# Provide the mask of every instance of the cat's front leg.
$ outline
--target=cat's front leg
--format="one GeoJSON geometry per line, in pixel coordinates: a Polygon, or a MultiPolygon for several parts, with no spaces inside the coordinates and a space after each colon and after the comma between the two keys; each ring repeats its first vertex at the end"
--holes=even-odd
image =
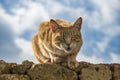
{"type": "Polygon", "coordinates": [[[72,54],[68,56],[68,67],[72,69],[74,69],[78,67],[79,66],[79,62],[77,61],[76,60],[76,54],[72,54]]]}
{"type": "Polygon", "coordinates": [[[53,59],[53,63],[63,63],[68,61],[64,58],[56,56],[54,56],[53,59]]]}
{"type": "Polygon", "coordinates": [[[54,55],[51,53],[49,53],[51,61],[51,63],[60,63],[65,61],[65,59],[61,57],[54,55]]]}

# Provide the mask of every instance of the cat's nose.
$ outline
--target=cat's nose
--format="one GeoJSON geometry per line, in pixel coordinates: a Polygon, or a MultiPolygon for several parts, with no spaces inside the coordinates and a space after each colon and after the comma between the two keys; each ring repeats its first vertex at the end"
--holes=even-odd
{"type": "Polygon", "coordinates": [[[72,49],[69,47],[67,47],[66,50],[69,51],[72,49]]]}
{"type": "Polygon", "coordinates": [[[70,47],[70,43],[67,43],[67,46],[70,47]]]}

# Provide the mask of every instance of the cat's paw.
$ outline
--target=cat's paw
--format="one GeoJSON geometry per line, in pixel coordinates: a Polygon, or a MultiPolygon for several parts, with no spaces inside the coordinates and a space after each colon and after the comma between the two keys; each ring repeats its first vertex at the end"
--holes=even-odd
{"type": "Polygon", "coordinates": [[[79,66],[79,62],[75,61],[68,61],[68,67],[72,69],[74,69],[78,67],[79,66]]]}
{"type": "Polygon", "coordinates": [[[61,63],[66,61],[66,59],[59,57],[53,57],[53,62],[56,63],[61,63]]]}

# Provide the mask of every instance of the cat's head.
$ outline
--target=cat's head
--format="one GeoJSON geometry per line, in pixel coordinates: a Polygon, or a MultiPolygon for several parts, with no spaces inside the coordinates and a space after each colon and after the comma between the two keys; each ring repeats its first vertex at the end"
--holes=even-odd
{"type": "Polygon", "coordinates": [[[66,52],[66,53],[70,53],[76,49],[80,48],[82,45],[82,38],[80,30],[81,30],[82,18],[81,17],[77,19],[74,23],[75,24],[69,25],[64,25],[66,26],[62,25],[61,25],[54,20],[52,18],[50,21],[50,27],[52,31],[53,35],[52,33],[52,44],[57,48],[66,52]]]}

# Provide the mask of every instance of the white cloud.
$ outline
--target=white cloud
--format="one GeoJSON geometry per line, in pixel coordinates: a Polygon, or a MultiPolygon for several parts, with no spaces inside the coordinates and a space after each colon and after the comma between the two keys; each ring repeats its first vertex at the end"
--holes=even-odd
{"type": "Polygon", "coordinates": [[[120,63],[120,55],[115,53],[110,53],[111,58],[111,62],[114,63],[120,63]]]}
{"type": "Polygon", "coordinates": [[[0,7],[1,11],[0,16],[1,17],[7,20],[7,23],[11,23],[9,24],[13,26],[11,27],[16,34],[20,35],[26,30],[34,30],[37,25],[34,24],[38,21],[40,22],[40,20],[46,20],[50,18],[49,15],[49,13],[47,12],[42,4],[38,3],[30,2],[30,1],[28,2],[24,2],[24,5],[27,7],[13,7],[11,10],[14,15],[10,14],[9,14],[6,12],[5,11],[2,7],[0,7]]]}
{"type": "Polygon", "coordinates": [[[19,7],[17,8],[13,8],[12,10],[16,17],[17,16],[19,19],[19,21],[17,21],[19,25],[17,28],[16,32],[20,31],[21,33],[26,30],[29,29],[35,29],[35,26],[38,26],[34,24],[37,23],[35,22],[42,20],[49,19],[49,15],[47,11],[44,9],[43,5],[36,3],[32,2],[34,3],[30,2],[27,2],[29,3],[24,3],[24,6],[25,4],[27,8],[23,7],[24,8],[19,7]]]}
{"type": "Polygon", "coordinates": [[[106,49],[110,40],[109,38],[105,37],[103,40],[98,42],[96,41],[97,48],[99,49],[99,53],[103,53],[106,49]]]}
{"type": "Polygon", "coordinates": [[[115,17],[116,12],[115,14],[116,10],[120,9],[119,8],[119,0],[113,0],[115,1],[111,0],[99,0],[101,1],[96,0],[92,0],[92,1],[96,7],[95,7],[97,11],[98,9],[98,11],[101,16],[103,20],[101,21],[104,21],[106,23],[110,23],[114,21],[115,21],[116,15],[115,17]]]}
{"type": "Polygon", "coordinates": [[[101,32],[102,32],[108,36],[112,36],[116,35],[120,33],[120,31],[117,30],[120,30],[120,28],[116,23],[116,19],[117,19],[119,15],[117,13],[119,9],[120,5],[118,4],[119,2],[119,0],[113,0],[115,1],[111,0],[99,0],[101,1],[95,0],[93,0],[91,1],[94,6],[94,12],[93,10],[91,14],[86,14],[89,15],[87,21],[90,28],[97,30],[101,32]],[[118,31],[113,31],[116,30],[118,31]]]}
{"type": "Polygon", "coordinates": [[[83,54],[85,53],[80,53],[79,55],[78,53],[77,60],[77,61],[81,62],[79,61],[84,61],[96,64],[99,63],[103,63],[105,61],[103,59],[94,55],[92,56],[87,56],[83,54]]]}
{"type": "MultiPolygon", "coordinates": [[[[13,29],[15,29],[16,33],[21,32],[27,29],[33,29],[36,25],[34,24],[40,20],[47,20],[51,18],[51,16],[56,15],[65,11],[67,11],[69,15],[70,13],[72,18],[72,16],[73,16],[77,17],[81,15],[83,18],[88,24],[92,29],[96,29],[105,33],[110,33],[113,29],[113,25],[109,26],[109,27],[105,25],[109,25],[112,22],[114,22],[117,16],[115,12],[116,12],[117,9],[118,11],[119,5],[116,4],[118,4],[118,0],[110,1],[103,1],[105,0],[97,1],[95,0],[91,1],[92,5],[94,5],[96,9],[90,12],[83,6],[84,7],[76,8],[76,9],[72,7],[66,6],[56,1],[41,1],[43,2],[42,4],[39,0],[38,2],[28,1],[23,0],[23,1],[19,2],[24,5],[25,5],[25,7],[21,7],[20,4],[17,4],[16,7],[12,8],[12,13],[15,15],[11,15],[6,13],[2,11],[3,14],[1,15],[8,19],[8,21],[12,21],[10,23],[14,24],[13,29]]],[[[114,25],[114,28],[118,30],[119,28],[119,26],[114,25]]],[[[113,32],[111,33],[115,33],[117,32],[113,32]]]]}
{"type": "MultiPolygon", "coordinates": [[[[120,33],[120,25],[117,24],[116,21],[119,15],[117,14],[120,6],[118,3],[119,3],[119,0],[113,0],[115,1],[109,0],[99,0],[101,1],[95,0],[93,0],[91,1],[95,9],[90,13],[92,14],[86,13],[88,15],[86,20],[89,27],[90,28],[95,30],[99,32],[101,32],[105,35],[103,36],[99,36],[101,37],[101,41],[99,41],[93,42],[98,46],[93,48],[94,53],[96,53],[96,55],[105,55],[100,53],[104,53],[106,49],[109,45],[109,43],[114,37],[115,36],[119,35],[120,33]]],[[[113,62],[115,61],[114,59],[113,62]]],[[[96,37],[95,35],[94,37],[96,37]]],[[[87,45],[89,45],[88,43],[87,45]]]]}
{"type": "Polygon", "coordinates": [[[17,38],[15,41],[16,45],[22,50],[20,53],[20,55],[18,55],[20,59],[20,61],[26,60],[30,60],[34,62],[37,62],[37,60],[36,60],[32,50],[32,46],[31,41],[28,41],[22,38],[17,38]]]}
{"type": "Polygon", "coordinates": [[[10,15],[0,6],[0,10],[2,11],[0,12],[0,18],[1,18],[1,20],[5,20],[7,24],[9,24],[12,30],[14,29],[12,28],[13,26],[16,26],[16,27],[18,26],[16,22],[17,21],[17,18],[12,15],[10,15]],[[11,26],[12,26],[12,27],[11,26]]]}
{"type": "MultiPolygon", "coordinates": [[[[115,24],[116,18],[117,16],[115,12],[119,9],[118,0],[113,0],[115,1],[109,0],[106,1],[104,0],[99,1],[95,0],[90,1],[95,8],[94,10],[90,12],[87,10],[86,10],[84,1],[82,1],[83,6],[78,8],[74,8],[69,6],[65,6],[64,4],[59,3],[59,2],[54,0],[52,1],[47,0],[47,1],[42,0],[41,3],[39,0],[38,2],[28,1],[22,0],[19,5],[18,3],[15,8],[14,6],[11,11],[14,15],[7,13],[1,6],[0,9],[0,16],[1,20],[2,18],[6,19],[6,23],[12,26],[11,28],[14,32],[16,34],[15,38],[15,42],[18,47],[22,50],[21,54],[19,56],[23,59],[30,59],[34,61],[33,55],[31,47],[31,41],[26,41],[28,40],[19,37],[24,31],[29,30],[37,30],[38,25],[37,27],[36,23],[41,21],[48,20],[52,17],[59,16],[59,13],[63,13],[63,12],[67,11],[66,16],[69,14],[72,18],[74,17],[78,18],[76,17],[82,16],[84,21],[86,25],[87,24],[89,28],[96,30],[105,34],[105,38],[103,37],[100,38],[104,38],[103,41],[97,42],[94,43],[98,46],[97,47],[96,52],[100,53],[104,52],[109,42],[112,38],[120,33],[120,26],[119,26],[115,24]],[[21,4],[25,6],[26,7],[21,7],[21,4]]],[[[83,60],[95,63],[99,62],[103,62],[103,59],[99,58],[95,56],[91,56],[89,57],[82,54],[80,54],[79,59],[80,61],[83,60]]],[[[113,62],[115,61],[117,61],[113,58],[117,56],[113,55],[112,56],[113,62]]],[[[70,1],[68,0],[65,2],[70,5],[70,1]]],[[[72,0],[73,2],[75,1],[73,0],[72,0]]]]}

